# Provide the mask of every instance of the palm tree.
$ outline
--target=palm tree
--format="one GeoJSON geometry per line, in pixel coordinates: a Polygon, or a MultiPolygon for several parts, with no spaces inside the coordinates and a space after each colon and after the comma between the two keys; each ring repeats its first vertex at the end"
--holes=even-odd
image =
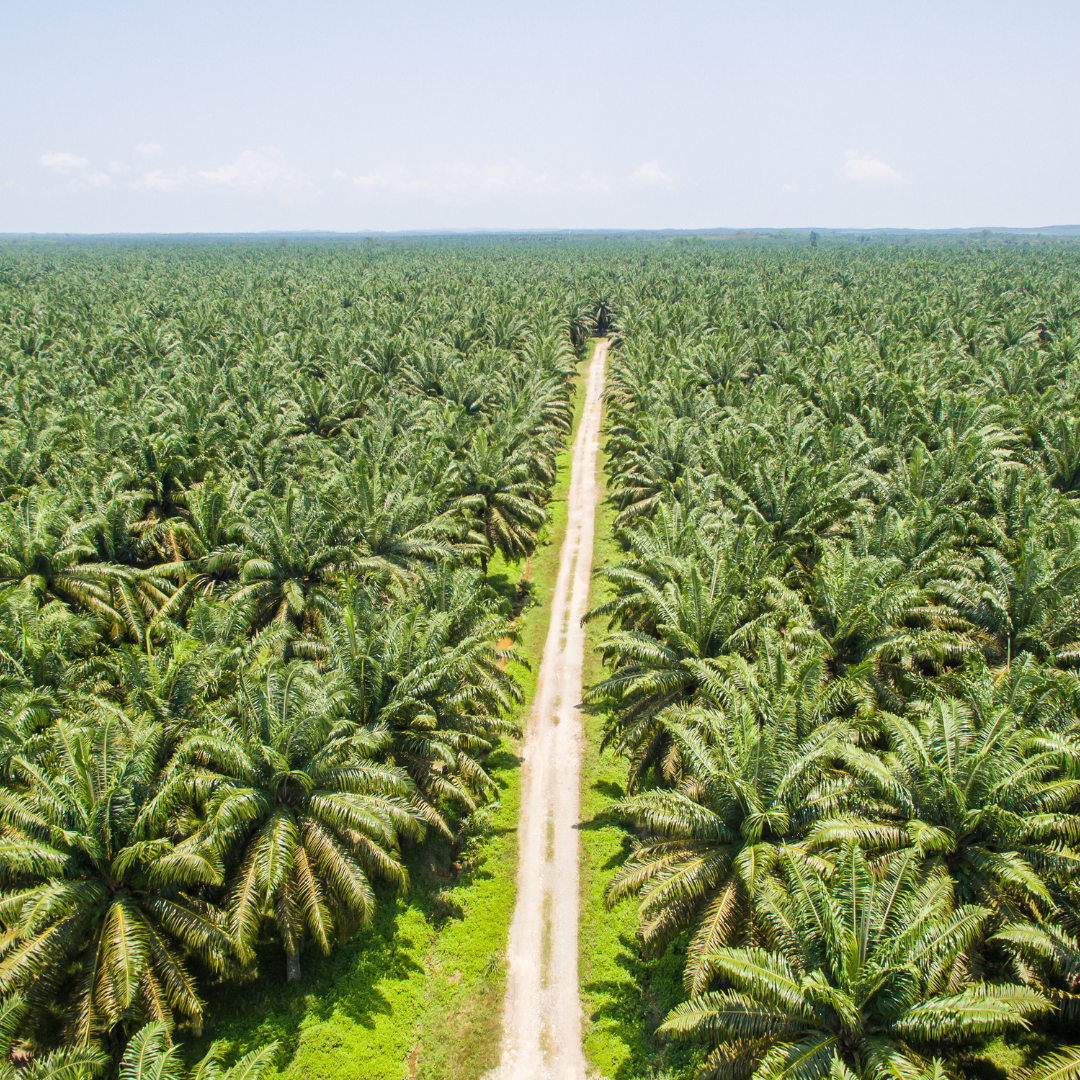
{"type": "Polygon", "coordinates": [[[391,764],[405,769],[419,794],[434,810],[444,798],[474,810],[477,800],[493,796],[497,790],[482,762],[498,737],[516,735],[516,726],[504,717],[522,697],[516,682],[500,665],[510,655],[492,644],[505,631],[505,620],[488,609],[465,619],[460,606],[450,602],[445,610],[432,611],[409,593],[402,593],[389,608],[359,586],[347,585],[343,592],[340,615],[327,622],[327,665],[347,682],[347,711],[359,725],[386,733],[389,739],[382,756],[391,764]]]}
{"type": "Polygon", "coordinates": [[[143,640],[148,622],[168,599],[169,584],[126,567],[99,562],[93,540],[102,523],[98,519],[74,520],[65,502],[53,491],[35,489],[16,501],[0,506],[0,595],[16,588],[24,591],[41,601],[60,600],[74,609],[90,613],[116,637],[143,640]]]}
{"type": "Polygon", "coordinates": [[[261,516],[238,523],[235,531],[242,544],[238,582],[228,601],[247,610],[250,626],[256,630],[272,624],[294,626],[309,633],[317,631],[321,617],[333,600],[338,573],[355,565],[357,560],[347,540],[347,516],[320,504],[319,500],[291,487],[283,499],[266,501],[261,516]]]}
{"type": "Polygon", "coordinates": [[[120,719],[106,717],[94,731],[78,730],[61,721],[55,728],[55,772],[22,758],[15,761],[22,785],[0,792],[0,816],[5,836],[0,846],[5,898],[0,910],[5,939],[0,966],[0,995],[19,991],[32,1006],[57,1000],[69,1002],[68,1037],[81,1046],[96,1034],[110,1034],[117,1026],[148,1020],[172,1026],[176,1013],[198,1029],[203,1009],[186,959],[191,955],[215,972],[223,972],[232,946],[221,915],[196,895],[200,886],[221,882],[223,870],[215,853],[190,840],[174,840],[181,791],[158,772],[161,730],[152,724],[130,730],[120,719]]]}
{"type": "Polygon", "coordinates": [[[610,879],[605,893],[609,904],[635,894],[640,897],[641,937],[648,948],[661,947],[688,924],[695,928],[687,951],[685,982],[688,992],[700,993],[706,980],[705,958],[718,947],[745,937],[754,901],[784,850],[823,870],[824,864],[799,849],[799,842],[816,822],[843,807],[851,780],[833,767],[834,758],[858,754],[844,725],[822,725],[808,739],[800,740],[798,714],[782,708],[763,725],[750,707],[728,714],[705,710],[670,709],[662,718],[677,747],[685,774],[677,789],[654,789],[620,801],[613,809],[632,818],[646,834],[634,843],[630,857],[610,879]]]}
{"type": "Polygon", "coordinates": [[[793,1076],[884,1080],[888,1077],[915,1076],[930,1065],[927,1054],[939,1046],[1024,1028],[1050,1005],[1044,996],[1027,987],[981,983],[969,973],[964,953],[984,928],[991,912],[975,905],[954,905],[951,880],[941,870],[923,872],[917,854],[908,852],[874,868],[856,844],[848,844],[839,852],[830,884],[786,852],[781,855],[785,884],[770,883],[759,900],[756,922],[760,944],[715,949],[702,960],[710,978],[722,981],[723,988],[696,995],[671,1011],[659,1030],[681,1037],[704,1041],[710,1052],[702,1075],[719,1076],[735,1071],[759,1080],[793,1076]]]}
{"type": "Polygon", "coordinates": [[[976,646],[965,632],[968,625],[947,607],[933,604],[933,597],[912,574],[906,572],[900,559],[855,555],[848,544],[823,550],[815,565],[809,589],[811,618],[828,646],[829,662],[837,676],[863,680],[889,707],[899,707],[928,671],[940,671],[946,662],[955,662],[976,646]]]}
{"type": "Polygon", "coordinates": [[[787,590],[772,574],[771,547],[747,530],[716,526],[707,542],[680,541],[692,553],[671,556],[671,543],[657,544],[656,539],[676,532],[681,515],[661,516],[650,534],[655,542],[641,541],[630,562],[598,571],[616,583],[621,596],[586,613],[586,620],[608,614],[618,627],[604,639],[605,658],[613,670],[609,676],[585,690],[584,701],[612,709],[603,744],[629,756],[631,791],[655,765],[664,779],[671,780],[679,773],[678,756],[659,716],[674,705],[710,702],[705,688],[713,659],[748,646],[773,617],[770,610],[789,605],[787,590]]]}
{"type": "Polygon", "coordinates": [[[119,1080],[259,1080],[272,1067],[277,1048],[277,1043],[271,1043],[251,1051],[227,1068],[222,1062],[220,1046],[213,1045],[206,1056],[189,1070],[184,1068],[182,1048],[179,1044],[170,1044],[168,1030],[161,1024],[147,1024],[135,1034],[126,1048],[119,1064],[119,1080]]]}
{"type": "Polygon", "coordinates": [[[179,586],[158,613],[157,618],[179,618],[196,596],[207,597],[220,595],[236,576],[241,557],[241,550],[232,538],[240,513],[234,493],[225,491],[210,480],[186,493],[184,513],[166,519],[144,534],[144,541],[152,545],[167,562],[154,568],[155,573],[179,586]]]}
{"type": "Polygon", "coordinates": [[[0,506],[0,588],[21,587],[39,599],[52,598],[77,602],[88,596],[89,581],[94,575],[93,569],[80,570],[79,565],[97,556],[91,539],[96,522],[75,522],[62,501],[53,491],[35,489],[18,500],[0,506]]]}
{"type": "Polygon", "coordinates": [[[774,542],[784,545],[799,564],[811,563],[821,538],[841,534],[859,506],[859,498],[872,481],[860,470],[852,469],[848,463],[831,463],[827,465],[811,460],[788,460],[787,455],[770,460],[758,458],[745,473],[724,481],[726,502],[740,520],[770,529],[774,542]]]}
{"type": "Polygon", "coordinates": [[[405,772],[373,761],[383,742],[377,734],[344,718],[345,685],[317,678],[298,663],[284,669],[268,668],[263,683],[242,674],[238,715],[220,719],[211,729],[192,735],[178,751],[178,759],[197,768],[201,786],[208,791],[204,842],[217,844],[232,861],[227,883],[230,928],[242,957],[249,960],[260,928],[267,919],[276,926],[286,953],[288,980],[300,978],[300,953],[306,932],[327,953],[338,931],[351,921],[370,922],[374,909],[373,876],[405,888],[408,875],[398,856],[398,836],[420,837],[424,819],[438,821],[412,798],[412,787],[405,772]]]}
{"type": "Polygon", "coordinates": [[[415,478],[400,476],[390,480],[377,468],[354,469],[347,494],[354,513],[350,528],[357,554],[355,563],[369,573],[383,573],[398,577],[425,564],[454,560],[460,549],[456,543],[462,532],[461,524],[454,512],[435,513],[431,496],[419,493],[415,478]]]}
{"type": "Polygon", "coordinates": [[[1080,583],[1080,529],[1070,520],[1053,529],[1049,545],[1041,534],[1045,528],[1026,530],[1013,542],[1002,536],[998,545],[983,547],[979,553],[980,571],[954,582],[936,583],[938,593],[989,637],[984,650],[991,661],[1008,664],[1016,657],[1029,652],[1048,662],[1074,668],[1080,664],[1080,607],[1076,599],[1080,583]]]}
{"type": "Polygon", "coordinates": [[[23,1062],[18,1065],[13,1060],[16,1038],[27,1016],[27,1006],[20,996],[11,996],[0,1002],[0,1080],[90,1080],[101,1073],[107,1062],[106,1056],[99,1048],[92,1046],[67,1046],[42,1055],[35,1055],[29,1063],[23,1062]]]}
{"type": "Polygon", "coordinates": [[[610,498],[620,510],[614,524],[620,528],[641,517],[648,517],[673,490],[677,490],[689,477],[696,478],[700,473],[701,448],[695,424],[684,419],[676,421],[653,416],[642,425],[643,431],[635,430],[636,426],[612,425],[609,446],[613,483],[610,498]]]}
{"type": "MultiPolygon", "coordinates": [[[[116,1070],[117,1080],[259,1080],[272,1065],[277,1049],[276,1042],[251,1051],[228,1068],[222,1063],[220,1047],[215,1044],[203,1059],[189,1071],[182,1063],[182,1045],[170,1042],[168,1027],[159,1023],[148,1023],[138,1030],[124,1049],[116,1070]]],[[[21,999],[11,998],[0,1005],[0,1080],[92,1080],[102,1074],[108,1063],[107,1057],[96,1047],[67,1047],[31,1058],[28,1064],[17,1067],[11,1063],[12,1042],[26,1010],[21,999]]]]}
{"type": "Polygon", "coordinates": [[[453,464],[449,483],[454,494],[448,502],[448,509],[466,514],[475,524],[475,529],[485,546],[480,551],[481,568],[486,575],[489,556],[498,550],[509,562],[531,555],[536,543],[536,530],[546,521],[546,514],[538,504],[544,490],[540,482],[533,478],[534,467],[527,440],[515,444],[491,437],[482,429],[476,432],[466,453],[453,464]]]}
{"type": "Polygon", "coordinates": [[[940,699],[932,704],[920,704],[901,716],[881,714],[881,729],[888,747],[884,755],[885,770],[863,775],[887,812],[876,821],[851,819],[819,824],[812,839],[818,846],[834,842],[837,836],[856,832],[865,843],[889,849],[908,842],[932,865],[941,867],[950,877],[962,902],[981,904],[997,923],[1025,917],[1043,918],[1056,911],[1055,892],[1080,876],[1080,854],[1073,847],[1080,825],[1074,806],[1080,787],[1074,778],[1080,761],[1080,750],[1072,740],[1025,728],[1009,702],[983,709],[979,716],[970,704],[953,699],[940,699]]]}
{"type": "Polygon", "coordinates": [[[1023,1073],[1023,1080],[1080,1080],[1080,1044],[1047,1053],[1036,1060],[1031,1069],[1023,1073]]]}

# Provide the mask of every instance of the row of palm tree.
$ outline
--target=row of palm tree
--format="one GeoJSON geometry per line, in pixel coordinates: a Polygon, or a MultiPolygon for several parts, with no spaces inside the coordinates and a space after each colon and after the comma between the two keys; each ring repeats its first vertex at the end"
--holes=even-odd
{"type": "MultiPolygon", "coordinates": [[[[372,916],[381,895],[408,887],[411,848],[432,832],[454,838],[476,808],[500,794],[487,760],[497,741],[513,734],[520,693],[502,647],[513,602],[486,577],[491,558],[514,563],[532,554],[545,523],[555,464],[571,426],[570,384],[591,311],[542,264],[513,282],[486,256],[318,251],[238,253],[150,248],[20,255],[0,291],[0,563],[0,993],[5,1061],[20,1075],[185,1077],[174,1036],[208,1025],[202,990],[220,980],[252,980],[277,948],[285,979],[300,980],[305,947],[327,952],[372,916]]],[[[213,1055],[192,1071],[190,1080],[256,1080],[270,1060],[263,1052],[226,1069],[213,1055]]]]}
{"type": "MultiPolygon", "coordinates": [[[[624,280],[616,298],[615,341],[608,395],[608,470],[623,558],[599,570],[607,594],[587,617],[607,620],[606,673],[585,695],[605,718],[605,745],[628,761],[626,796],[611,807],[631,828],[627,857],[608,882],[609,902],[637,902],[642,950],[685,952],[684,1000],[658,1029],[697,1048],[703,1077],[958,1077],[979,1041],[1039,1027],[1051,1041],[1080,1018],[1080,523],[1073,430],[1079,419],[1080,266],[1072,252],[1015,256],[925,247],[910,254],[761,250],[669,256],[664,267],[624,280]]],[[[1031,1076],[1080,1077],[1080,1051],[1062,1046],[1032,1066],[1031,1076]]]]}

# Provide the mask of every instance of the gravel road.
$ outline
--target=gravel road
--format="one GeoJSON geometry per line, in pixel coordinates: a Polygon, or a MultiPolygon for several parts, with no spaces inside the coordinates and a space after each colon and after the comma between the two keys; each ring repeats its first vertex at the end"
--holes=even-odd
{"type": "Polygon", "coordinates": [[[522,797],[519,830],[518,898],[509,934],[507,983],[501,1063],[489,1080],[585,1080],[586,1071],[581,1042],[581,1012],[578,979],[579,844],[580,771],[583,736],[580,712],[584,636],[580,621],[587,607],[592,564],[594,521],[600,490],[596,478],[607,340],[596,344],[586,379],[584,408],[572,450],[567,526],[551,608],[550,623],[523,749],[522,797]]]}

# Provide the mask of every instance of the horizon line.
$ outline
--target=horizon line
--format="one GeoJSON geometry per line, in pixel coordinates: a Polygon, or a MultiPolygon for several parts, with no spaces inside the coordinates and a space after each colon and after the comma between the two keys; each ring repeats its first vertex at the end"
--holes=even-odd
{"type": "Polygon", "coordinates": [[[738,227],[723,226],[696,228],[663,227],[659,228],[490,228],[485,227],[381,230],[283,229],[243,230],[126,231],[116,230],[100,232],[58,231],[0,232],[0,240],[203,238],[326,238],[359,239],[378,237],[423,237],[528,236],[544,237],[575,236],[728,236],[745,238],[749,235],[773,236],[818,234],[824,236],[889,235],[926,236],[989,234],[1064,237],[1080,237],[1080,224],[1053,225],[1024,227],[1008,226],[962,226],[927,228],[907,227],[744,226],[738,227]]]}

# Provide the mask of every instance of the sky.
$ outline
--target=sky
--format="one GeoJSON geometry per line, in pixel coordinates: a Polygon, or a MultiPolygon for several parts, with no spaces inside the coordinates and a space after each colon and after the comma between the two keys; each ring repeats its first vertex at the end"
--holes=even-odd
{"type": "Polygon", "coordinates": [[[1080,222],[1080,68],[1072,54],[1080,35],[1080,2],[768,0],[528,0],[366,0],[65,2],[11,2],[0,9],[5,91],[0,120],[0,232],[182,232],[851,227],[1032,227],[1080,222]]]}

